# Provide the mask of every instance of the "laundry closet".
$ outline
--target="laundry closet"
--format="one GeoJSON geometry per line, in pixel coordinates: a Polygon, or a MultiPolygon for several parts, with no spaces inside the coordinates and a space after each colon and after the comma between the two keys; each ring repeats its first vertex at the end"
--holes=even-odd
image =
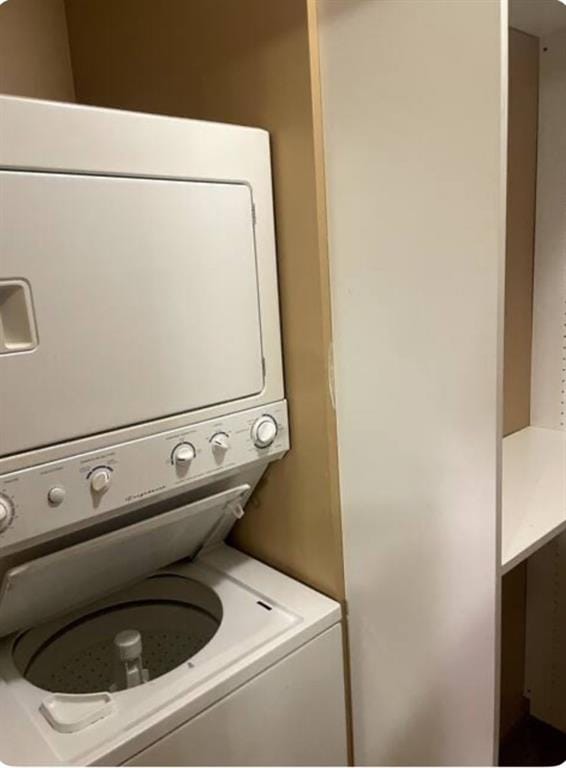
{"type": "Polygon", "coordinates": [[[566,225],[566,6],[558,0],[171,0],[9,0],[0,7],[0,93],[121,110],[258,127],[269,130],[283,362],[291,450],[264,473],[230,535],[229,544],[342,604],[346,701],[349,726],[349,761],[359,765],[475,765],[565,760],[566,702],[566,519],[566,225]]]}

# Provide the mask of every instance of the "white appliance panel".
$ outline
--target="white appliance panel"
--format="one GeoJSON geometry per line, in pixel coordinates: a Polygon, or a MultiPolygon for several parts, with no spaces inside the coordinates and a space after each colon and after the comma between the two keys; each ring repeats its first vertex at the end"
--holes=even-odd
{"type": "Polygon", "coordinates": [[[341,627],[336,625],[284,659],[127,762],[131,766],[299,765],[344,765],[348,764],[341,635],[341,627]]]}
{"type": "MultiPolygon", "coordinates": [[[[12,653],[13,637],[0,641],[0,720],[10,726],[10,740],[0,740],[0,760],[10,764],[121,765],[169,735],[204,712],[214,712],[214,705],[227,697],[235,705],[241,704],[250,763],[296,761],[303,764],[345,763],[346,739],[340,613],[340,605],[305,586],[223,544],[201,553],[195,562],[177,563],[160,573],[192,579],[214,590],[223,607],[222,620],[212,639],[191,658],[191,665],[184,664],[140,687],[109,693],[113,705],[97,723],[80,728],[71,734],[61,732],[44,717],[39,707],[52,695],[28,681],[17,671],[12,653]],[[246,697],[236,695],[251,681],[285,660],[304,657],[298,664],[284,664],[279,674],[263,678],[270,685],[250,688],[246,697]],[[315,717],[317,733],[312,739],[305,732],[305,714],[315,717]],[[297,743],[279,754],[280,742],[286,739],[297,743]],[[274,759],[267,760],[271,727],[278,730],[271,735],[274,759]],[[257,729],[267,725],[256,748],[257,729]],[[269,699],[273,720],[265,708],[266,695],[269,699]],[[329,635],[332,642],[318,642],[329,635]]],[[[150,588],[148,583],[142,582],[92,607],[97,611],[104,605],[137,599],[150,588]]],[[[42,628],[21,640],[32,654],[43,645],[42,628]]],[[[81,699],[69,694],[65,706],[67,720],[81,714],[81,699]]],[[[208,723],[223,728],[223,710],[208,723]]],[[[244,741],[234,750],[233,761],[243,758],[244,741]]],[[[58,620],[46,631],[49,638],[58,633],[58,620]]],[[[199,747],[193,757],[206,759],[206,748],[199,747]]],[[[60,618],[61,623],[74,622],[78,614],[60,618]]]]}
{"type": "Polygon", "coordinates": [[[0,240],[0,279],[24,281],[30,287],[33,317],[27,319],[37,333],[37,346],[0,355],[0,400],[2,407],[1,456],[100,432],[257,395],[264,387],[261,334],[251,189],[246,184],[17,172],[1,172],[0,177],[0,209],[3,213],[0,240]]]}
{"type": "Polygon", "coordinates": [[[111,446],[104,450],[84,453],[0,476],[0,507],[9,508],[10,521],[7,526],[0,521],[0,567],[2,557],[31,545],[39,545],[52,538],[120,515],[134,505],[142,503],[151,504],[161,499],[218,482],[220,478],[258,468],[262,472],[268,462],[280,458],[289,448],[289,431],[286,405],[284,401],[269,406],[233,414],[229,416],[111,446]],[[270,446],[256,447],[252,435],[254,426],[267,415],[277,424],[277,434],[270,446]],[[187,464],[177,465],[174,459],[176,449],[191,444],[195,453],[194,459],[187,464]],[[93,477],[100,469],[108,473],[109,483],[105,490],[98,492],[92,488],[93,477]],[[212,442],[219,433],[226,439],[226,450],[218,451],[212,442]],[[62,498],[53,503],[51,493],[57,489],[63,492],[62,498]]]}

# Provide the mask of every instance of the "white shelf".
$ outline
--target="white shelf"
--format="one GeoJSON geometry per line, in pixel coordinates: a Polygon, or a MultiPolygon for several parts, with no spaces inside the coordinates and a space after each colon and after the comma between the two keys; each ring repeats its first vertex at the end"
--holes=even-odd
{"type": "Polygon", "coordinates": [[[566,529],[566,431],[529,427],[503,439],[502,533],[502,569],[504,573],[536,551],[554,536],[566,529]]]}

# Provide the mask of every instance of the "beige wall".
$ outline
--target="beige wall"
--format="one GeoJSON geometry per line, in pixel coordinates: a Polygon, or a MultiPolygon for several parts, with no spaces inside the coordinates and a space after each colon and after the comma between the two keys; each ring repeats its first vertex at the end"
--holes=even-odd
{"type": "Polygon", "coordinates": [[[265,127],[271,132],[280,294],[286,388],[290,409],[292,451],[283,461],[272,466],[248,506],[246,515],[234,534],[238,547],[332,596],[344,597],[334,415],[329,390],[330,309],[326,250],[317,62],[309,14],[314,13],[314,5],[306,0],[166,0],[66,0],[72,58],[78,100],[83,103],[265,127]]]}
{"type": "Polygon", "coordinates": [[[0,6],[0,93],[61,101],[74,101],[75,97],[68,42],[65,9],[63,0],[9,0],[0,6]]]}

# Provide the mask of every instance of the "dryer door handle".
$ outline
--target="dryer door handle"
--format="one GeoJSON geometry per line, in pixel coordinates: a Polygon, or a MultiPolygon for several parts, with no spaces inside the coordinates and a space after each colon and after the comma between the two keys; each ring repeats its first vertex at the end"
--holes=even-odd
{"type": "Polygon", "coordinates": [[[29,282],[23,279],[0,279],[0,354],[11,354],[30,351],[37,346],[37,333],[33,309],[31,289],[29,282]]]}

